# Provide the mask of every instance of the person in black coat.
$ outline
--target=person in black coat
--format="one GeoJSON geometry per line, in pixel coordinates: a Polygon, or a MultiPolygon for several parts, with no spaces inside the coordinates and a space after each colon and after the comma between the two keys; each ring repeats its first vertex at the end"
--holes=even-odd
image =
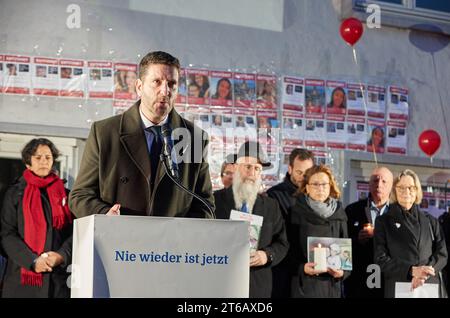
{"type": "Polygon", "coordinates": [[[297,273],[292,279],[292,297],[321,298],[342,298],[342,281],[349,275],[348,271],[328,267],[326,271],[315,270],[315,263],[308,261],[308,237],[324,237],[347,238],[347,218],[341,203],[337,200],[341,195],[330,169],[323,165],[312,167],[306,171],[299,196],[291,214],[291,223],[296,234],[294,240],[290,242],[295,261],[293,265],[297,273]]]}
{"type": "Polygon", "coordinates": [[[445,241],[438,221],[432,215],[420,211],[418,205],[422,200],[422,194],[421,185],[418,177],[412,170],[406,169],[394,180],[391,196],[391,205],[389,212],[376,219],[375,233],[374,237],[375,261],[379,264],[384,277],[385,289],[385,298],[395,298],[395,286],[397,282],[411,282],[412,290],[426,283],[440,284],[440,273],[447,263],[447,251],[445,241]]]}
{"type": "Polygon", "coordinates": [[[349,236],[352,240],[353,267],[351,276],[345,280],[344,285],[345,297],[350,298],[383,298],[384,292],[381,283],[381,278],[373,275],[375,271],[368,266],[374,265],[373,235],[374,231],[373,228],[377,216],[387,213],[389,209],[389,197],[392,189],[393,179],[393,175],[391,171],[384,167],[378,167],[373,170],[369,182],[369,198],[352,203],[345,209],[348,220],[348,230],[349,236]]]}
{"type": "Polygon", "coordinates": [[[218,219],[229,219],[231,210],[237,210],[264,217],[258,242],[257,251],[250,254],[250,283],[249,294],[250,298],[270,298],[272,290],[272,266],[277,265],[285,257],[289,245],[287,240],[284,222],[277,201],[271,198],[257,194],[261,186],[261,174],[263,167],[270,167],[271,163],[266,160],[259,143],[247,142],[241,146],[236,158],[236,170],[234,176],[233,185],[229,188],[216,191],[214,194],[216,209],[215,213],[218,219]]]}
{"type": "MultiPolygon", "coordinates": [[[[305,171],[314,165],[314,156],[312,152],[306,149],[296,148],[290,153],[289,158],[288,172],[286,174],[284,181],[274,186],[267,191],[268,196],[277,200],[280,206],[283,217],[285,221],[288,241],[291,241],[290,234],[290,221],[291,209],[295,204],[297,198],[293,195],[297,192],[301,185],[305,171]]],[[[272,298],[290,298],[292,274],[290,271],[290,249],[287,255],[279,265],[272,267],[273,277],[273,283],[272,298]]]]}
{"type": "Polygon", "coordinates": [[[1,216],[1,244],[7,256],[7,266],[3,284],[2,297],[40,298],[63,297],[70,297],[70,291],[67,285],[68,274],[65,267],[71,263],[72,235],[72,223],[73,217],[68,207],[67,192],[61,179],[52,171],[53,165],[59,153],[53,143],[47,139],[42,138],[31,140],[24,148],[22,152],[22,158],[27,168],[17,183],[10,187],[5,196],[1,216]]]}

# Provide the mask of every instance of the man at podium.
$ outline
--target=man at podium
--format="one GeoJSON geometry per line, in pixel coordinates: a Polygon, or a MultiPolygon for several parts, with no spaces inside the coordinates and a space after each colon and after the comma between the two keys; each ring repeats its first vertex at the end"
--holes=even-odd
{"type": "Polygon", "coordinates": [[[206,205],[175,185],[166,173],[160,158],[161,151],[168,143],[160,132],[166,127],[184,137],[178,141],[184,146],[177,148],[177,154],[182,153],[182,158],[169,157],[168,161],[173,163],[181,184],[205,200],[214,209],[212,190],[208,164],[206,160],[206,152],[208,141],[206,133],[191,122],[181,117],[173,107],[177,96],[180,66],[179,60],[166,52],[157,51],[148,53],[141,61],[139,67],[139,76],[135,84],[137,94],[140,98],[130,109],[119,115],[94,123],[91,128],[84,152],[79,172],[70,196],[70,208],[77,217],[81,217],[93,214],[122,215],[139,215],[179,217],[210,217],[210,212],[206,205]]]}

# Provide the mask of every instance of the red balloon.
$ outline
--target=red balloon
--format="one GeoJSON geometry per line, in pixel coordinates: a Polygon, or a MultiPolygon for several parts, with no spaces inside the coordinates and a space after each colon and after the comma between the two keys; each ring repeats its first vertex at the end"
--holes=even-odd
{"type": "Polygon", "coordinates": [[[429,156],[433,156],[439,148],[441,143],[441,139],[439,133],[433,130],[426,130],[421,133],[418,140],[419,145],[422,151],[429,156]]]}
{"type": "Polygon", "coordinates": [[[351,46],[353,46],[361,37],[363,33],[363,26],[361,22],[357,19],[355,18],[349,18],[345,20],[344,20],[341,25],[340,30],[341,37],[351,46]]]}

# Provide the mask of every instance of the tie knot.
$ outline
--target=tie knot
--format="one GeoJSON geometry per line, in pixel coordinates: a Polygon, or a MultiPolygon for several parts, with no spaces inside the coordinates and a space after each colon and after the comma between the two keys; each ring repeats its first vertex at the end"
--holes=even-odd
{"type": "Polygon", "coordinates": [[[145,130],[151,133],[152,133],[156,140],[158,144],[159,143],[161,132],[161,126],[157,126],[156,125],[149,127],[145,128],[145,130]]]}
{"type": "Polygon", "coordinates": [[[246,202],[243,202],[241,209],[242,212],[248,213],[248,207],[246,202]]]}

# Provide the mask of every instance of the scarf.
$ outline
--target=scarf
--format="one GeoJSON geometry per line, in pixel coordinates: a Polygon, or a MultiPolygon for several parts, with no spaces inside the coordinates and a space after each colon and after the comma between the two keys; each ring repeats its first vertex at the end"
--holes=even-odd
{"type": "MultiPolygon", "coordinates": [[[[72,216],[68,207],[67,201],[67,197],[63,183],[59,177],[53,173],[44,178],[39,177],[34,174],[28,169],[23,172],[23,176],[27,184],[24,191],[23,200],[24,232],[24,241],[33,253],[39,255],[44,252],[47,229],[47,225],[43,209],[40,189],[46,189],[50,203],[52,216],[52,227],[60,231],[67,223],[72,223],[72,216]]],[[[36,273],[21,267],[21,284],[42,287],[43,277],[41,273],[36,273]]]]}
{"type": "Polygon", "coordinates": [[[323,202],[316,201],[312,199],[308,196],[306,196],[306,202],[311,209],[318,215],[323,218],[327,218],[334,214],[337,208],[337,200],[331,197],[329,197],[327,201],[323,202]]]}

